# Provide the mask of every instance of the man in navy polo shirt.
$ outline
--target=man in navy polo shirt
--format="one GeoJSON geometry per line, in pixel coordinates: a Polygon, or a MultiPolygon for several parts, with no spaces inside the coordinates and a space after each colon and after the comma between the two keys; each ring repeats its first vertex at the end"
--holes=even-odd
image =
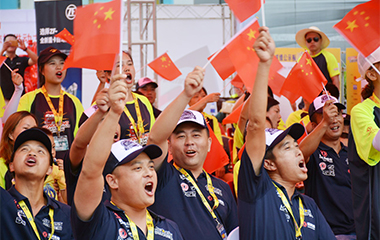
{"type": "Polygon", "coordinates": [[[180,94],[159,116],[150,133],[149,144],[158,144],[165,154],[155,160],[155,166],[158,176],[158,184],[155,203],[149,208],[154,211],[176,222],[182,232],[184,239],[193,240],[226,239],[227,235],[238,225],[236,202],[229,187],[225,182],[210,175],[203,170],[203,165],[211,145],[208,128],[203,116],[199,111],[184,110],[192,97],[202,89],[204,74],[204,69],[197,67],[186,77],[184,89],[180,94]],[[168,164],[168,149],[173,156],[173,160],[168,164]]]}
{"type": "Polygon", "coordinates": [[[238,195],[240,239],[255,239],[259,240],[274,239],[329,239],[336,239],[325,219],[312,199],[297,192],[295,188],[296,183],[305,180],[307,176],[306,164],[296,141],[304,132],[303,126],[297,123],[283,131],[276,129],[265,129],[266,104],[268,80],[269,72],[275,49],[275,45],[266,27],[261,27],[259,36],[253,46],[260,60],[258,65],[258,69],[251,97],[248,103],[249,108],[246,143],[246,147],[242,156],[238,184],[238,195]]]}
{"type": "Polygon", "coordinates": [[[51,154],[52,147],[50,139],[44,132],[37,128],[31,128],[21,133],[17,138],[14,145],[14,150],[9,167],[10,171],[14,173],[15,179],[15,185],[7,192],[1,190],[1,239],[74,239],[70,223],[70,207],[51,198],[46,195],[43,190],[44,182],[46,175],[50,174],[52,170],[53,159],[51,154]]]}
{"type": "Polygon", "coordinates": [[[311,134],[306,137],[300,145],[301,150],[307,163],[308,175],[308,179],[304,181],[305,187],[305,194],[313,198],[317,204],[338,239],[356,239],[354,222],[350,172],[349,172],[347,148],[339,141],[343,130],[344,122],[342,111],[346,107],[339,103],[335,97],[326,95],[321,95],[315,99],[309,108],[309,114],[313,130],[311,134]]]}
{"type": "Polygon", "coordinates": [[[115,239],[183,240],[177,225],[173,222],[157,215],[147,209],[154,201],[154,195],[157,184],[157,177],[152,159],[160,156],[162,152],[158,146],[152,145],[143,147],[129,140],[121,140],[113,144],[114,132],[124,108],[128,93],[125,73],[112,77],[109,91],[109,99],[110,109],[92,138],[83,161],[82,170],[79,177],[72,206],[72,225],[75,238],[83,240],[89,239],[94,240],[115,239]],[[111,194],[111,201],[102,202],[104,183],[103,171],[111,194]]]}

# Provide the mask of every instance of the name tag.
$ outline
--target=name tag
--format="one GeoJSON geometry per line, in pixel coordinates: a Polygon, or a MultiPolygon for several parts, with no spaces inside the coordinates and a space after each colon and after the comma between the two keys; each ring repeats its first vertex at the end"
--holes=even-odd
{"type": "Polygon", "coordinates": [[[55,148],[56,151],[64,151],[69,150],[69,145],[67,135],[62,135],[58,136],[54,136],[55,148]]]}

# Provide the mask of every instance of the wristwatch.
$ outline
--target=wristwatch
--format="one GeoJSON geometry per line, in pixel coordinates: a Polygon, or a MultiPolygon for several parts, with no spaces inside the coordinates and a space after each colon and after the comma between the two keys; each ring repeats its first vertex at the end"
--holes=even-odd
{"type": "Polygon", "coordinates": [[[26,52],[28,49],[27,47],[24,49],[22,50],[26,52]]]}

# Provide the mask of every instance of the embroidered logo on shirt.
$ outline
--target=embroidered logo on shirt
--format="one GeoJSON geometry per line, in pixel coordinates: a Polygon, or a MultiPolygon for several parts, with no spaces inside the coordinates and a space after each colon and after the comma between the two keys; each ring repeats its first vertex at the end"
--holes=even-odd
{"type": "Polygon", "coordinates": [[[304,222],[304,225],[303,226],[315,231],[315,225],[312,223],[308,222],[304,222]]]}
{"type": "Polygon", "coordinates": [[[156,226],[155,229],[155,235],[158,235],[164,237],[168,239],[173,240],[173,235],[170,231],[166,230],[165,230],[162,228],[160,228],[156,226]]]}
{"type": "Polygon", "coordinates": [[[318,164],[320,165],[319,166],[321,170],[321,171],[325,170],[327,166],[326,167],[326,163],[322,162],[318,164]]]}
{"type": "Polygon", "coordinates": [[[319,157],[322,161],[330,163],[333,163],[333,159],[331,158],[327,158],[329,157],[324,156],[321,154],[319,154],[319,157]]]}
{"type": "Polygon", "coordinates": [[[26,222],[23,219],[23,217],[26,218],[26,216],[24,212],[22,211],[24,210],[18,210],[17,212],[17,216],[15,220],[16,225],[17,224],[20,224],[24,226],[26,226],[26,222]]]}
{"type": "Polygon", "coordinates": [[[122,228],[119,228],[119,236],[124,239],[128,236],[126,231],[122,228]]]}

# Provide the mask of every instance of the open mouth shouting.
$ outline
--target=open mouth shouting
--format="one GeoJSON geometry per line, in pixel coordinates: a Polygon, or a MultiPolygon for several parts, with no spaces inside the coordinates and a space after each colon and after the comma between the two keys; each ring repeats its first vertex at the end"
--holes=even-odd
{"type": "Polygon", "coordinates": [[[130,73],[126,73],[127,77],[126,78],[127,85],[128,84],[132,83],[132,75],[130,73]]]}
{"type": "Polygon", "coordinates": [[[28,157],[25,162],[27,166],[32,167],[33,165],[34,167],[36,163],[36,159],[33,157],[28,157]]]}
{"type": "Polygon", "coordinates": [[[62,72],[60,71],[59,70],[56,74],[56,75],[58,78],[62,78],[62,72]]]}
{"type": "Polygon", "coordinates": [[[154,188],[153,182],[148,182],[147,184],[146,182],[145,188],[145,192],[146,192],[148,196],[153,196],[154,194],[154,190],[153,186],[154,188]]]}
{"type": "Polygon", "coordinates": [[[305,173],[307,173],[308,169],[306,168],[306,164],[303,158],[299,163],[298,165],[301,170],[305,173]]]}

